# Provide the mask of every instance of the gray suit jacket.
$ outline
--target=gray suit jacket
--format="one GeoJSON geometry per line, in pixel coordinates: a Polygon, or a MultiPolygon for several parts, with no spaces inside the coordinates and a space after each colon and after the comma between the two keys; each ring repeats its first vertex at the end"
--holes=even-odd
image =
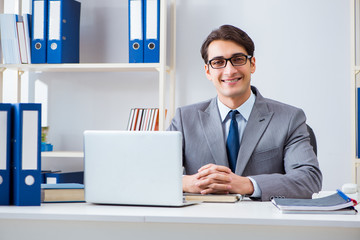
{"type": "MultiPolygon", "coordinates": [[[[252,86],[252,90],[257,97],[242,137],[235,173],[242,176],[250,176],[256,181],[262,192],[261,200],[269,200],[274,197],[310,198],[313,193],[321,190],[322,176],[316,156],[310,144],[310,140],[306,125],[306,118],[304,112],[300,109],[262,97],[256,88],[252,86]]],[[[209,163],[225,166],[229,166],[221,120],[217,105],[217,100],[214,98],[203,102],[178,108],[168,130],[181,132],[183,136],[183,164],[188,175],[195,174],[200,167],[209,163]]]]}

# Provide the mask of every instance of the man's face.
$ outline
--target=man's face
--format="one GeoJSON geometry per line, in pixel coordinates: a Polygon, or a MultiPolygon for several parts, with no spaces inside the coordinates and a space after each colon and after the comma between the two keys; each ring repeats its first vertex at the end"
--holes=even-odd
{"type": "MultiPolygon", "coordinates": [[[[233,66],[230,61],[228,61],[225,68],[213,69],[210,65],[206,64],[205,67],[206,74],[208,79],[212,81],[217,91],[218,96],[221,102],[230,107],[227,103],[232,102],[238,104],[239,106],[247,100],[251,93],[250,82],[251,78],[251,74],[255,72],[255,58],[253,57],[247,60],[246,64],[241,66],[233,66]]],[[[230,58],[238,54],[243,54],[248,55],[245,49],[241,46],[232,41],[219,40],[215,40],[209,45],[208,50],[208,59],[211,60],[215,58],[230,58]]]]}

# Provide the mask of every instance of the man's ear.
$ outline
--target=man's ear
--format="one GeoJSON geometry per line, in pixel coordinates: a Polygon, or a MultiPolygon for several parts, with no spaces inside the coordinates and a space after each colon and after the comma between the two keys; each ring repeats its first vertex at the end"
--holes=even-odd
{"type": "Polygon", "coordinates": [[[211,78],[210,69],[208,64],[205,64],[205,70],[206,76],[211,82],[212,79],[211,78]]]}
{"type": "Polygon", "coordinates": [[[252,75],[255,71],[256,69],[256,61],[255,57],[252,57],[251,60],[250,64],[251,70],[252,75]]]}

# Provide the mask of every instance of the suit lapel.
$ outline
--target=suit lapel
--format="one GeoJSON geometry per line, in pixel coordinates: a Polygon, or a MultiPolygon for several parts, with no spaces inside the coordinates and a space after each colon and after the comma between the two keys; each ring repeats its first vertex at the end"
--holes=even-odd
{"type": "Polygon", "coordinates": [[[227,156],[224,137],[221,120],[217,105],[217,99],[213,98],[210,103],[208,107],[205,111],[198,111],[202,128],[210,151],[217,165],[229,166],[227,156]]]}
{"type": "Polygon", "coordinates": [[[252,88],[256,95],[256,99],[251,113],[247,124],[243,134],[239,152],[237,162],[235,173],[241,176],[257,144],[262,136],[268,125],[273,115],[273,112],[270,112],[264,99],[257,90],[256,88],[252,88]]]}

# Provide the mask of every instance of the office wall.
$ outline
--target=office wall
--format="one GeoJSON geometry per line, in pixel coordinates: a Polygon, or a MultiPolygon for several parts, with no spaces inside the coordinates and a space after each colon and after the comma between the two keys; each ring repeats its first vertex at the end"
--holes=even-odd
{"type": "MultiPolygon", "coordinates": [[[[349,1],[337,0],[226,0],[219,1],[198,0],[177,0],[177,61],[176,106],[186,105],[214,97],[216,93],[212,85],[205,76],[203,63],[199,51],[202,42],[209,32],[223,24],[233,24],[245,30],[253,39],[256,45],[255,55],[258,67],[251,81],[265,97],[272,98],[304,109],[309,123],[314,130],[318,141],[318,156],[324,176],[324,190],[339,188],[342,183],[351,181],[350,110],[350,30],[349,1]]],[[[48,85],[49,93],[49,111],[48,122],[50,126],[49,139],[57,150],[82,150],[82,132],[86,129],[125,129],[130,107],[157,107],[158,95],[157,73],[47,73],[39,75],[33,74],[34,79],[39,79],[48,85]]],[[[105,0],[100,3],[96,0],[82,0],[81,39],[81,62],[126,62],[128,56],[127,1],[105,0]]],[[[70,161],[65,161],[69,168],[81,168],[81,164],[70,161]]],[[[63,160],[54,163],[46,162],[47,166],[62,168],[63,160]]]]}

